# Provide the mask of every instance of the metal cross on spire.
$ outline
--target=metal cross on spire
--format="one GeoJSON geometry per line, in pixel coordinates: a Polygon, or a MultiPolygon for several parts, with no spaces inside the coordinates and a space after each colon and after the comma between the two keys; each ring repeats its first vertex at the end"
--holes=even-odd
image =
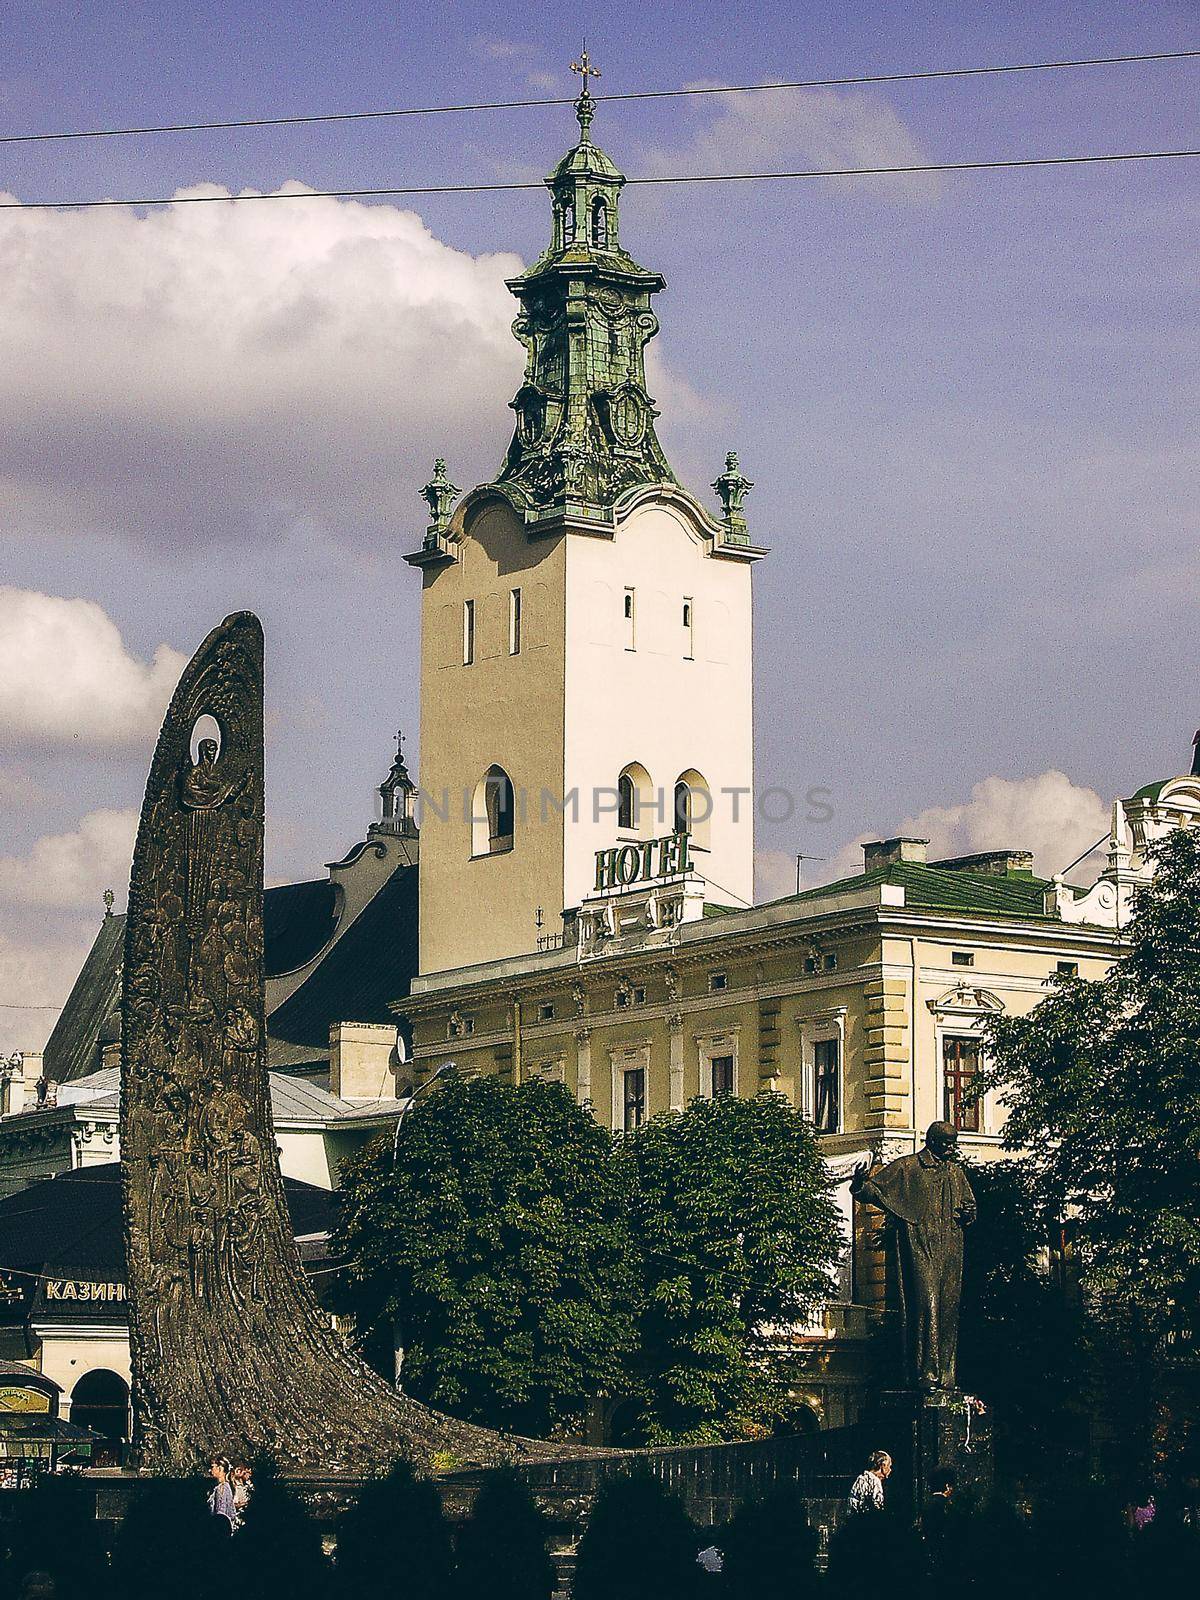
{"type": "Polygon", "coordinates": [[[571,70],[582,77],[582,91],[575,108],[583,140],[587,141],[589,128],[594,112],[594,106],[589,87],[589,78],[602,76],[601,70],[593,66],[584,41],[580,59],[571,63],[571,70]]]}

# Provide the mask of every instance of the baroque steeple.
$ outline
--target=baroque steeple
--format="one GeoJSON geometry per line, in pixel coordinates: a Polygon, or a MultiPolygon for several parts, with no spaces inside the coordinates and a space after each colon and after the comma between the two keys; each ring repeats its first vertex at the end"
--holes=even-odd
{"type": "Polygon", "coordinates": [[[654,432],[655,407],[646,389],[644,349],[659,327],[650,298],[665,286],[661,275],[641,268],[620,245],[619,200],[625,177],[590,138],[595,106],[587,79],[598,74],[585,53],[574,68],[583,78],[583,89],[575,107],[581,138],[545,180],[552,198],[552,237],[548,248],[530,268],[507,284],[522,306],[512,331],[528,352],[524,382],[511,403],[517,425],[497,484],[530,523],[561,516],[608,522],[614,502],[627,490],[643,484],[676,482],[654,432]]]}

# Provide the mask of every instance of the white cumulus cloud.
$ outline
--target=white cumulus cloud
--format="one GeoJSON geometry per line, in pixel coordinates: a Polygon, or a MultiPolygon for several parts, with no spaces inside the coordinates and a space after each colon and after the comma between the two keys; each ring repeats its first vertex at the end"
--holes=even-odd
{"type": "Polygon", "coordinates": [[[66,598],[0,585],[0,732],[6,743],[82,749],[128,746],[152,738],[187,658],[165,645],[160,645],[151,664],[140,661],[128,652],[115,624],[98,604],[81,598],[66,598]]]}
{"type": "MultiPolygon", "coordinates": [[[[440,453],[464,485],[497,470],[503,451],[507,401],[520,382],[521,352],[509,329],[516,307],[503,282],[523,265],[514,255],[472,255],[441,243],[415,213],[393,207],[306,197],[237,204],[185,204],[150,211],[0,212],[0,524],[14,535],[60,537],[94,531],[158,544],[280,538],[297,529],[341,543],[386,535],[410,548],[423,525],[415,490],[440,453]]],[[[184,194],[223,196],[228,191],[204,184],[184,194]]],[[[279,192],[306,195],[305,186],[292,182],[279,192]]]]}
{"type": "MultiPolygon", "coordinates": [[[[992,775],[975,784],[968,800],[944,806],[931,806],[888,829],[888,834],[928,839],[929,860],[1008,848],[1032,851],[1035,871],[1047,877],[1064,869],[1108,830],[1111,807],[1092,789],[1076,784],[1062,771],[1053,769],[1019,780],[992,775]]],[[[862,834],[842,848],[820,872],[823,881],[833,881],[862,870],[862,845],[880,834],[862,834]]],[[[1099,863],[1090,860],[1081,870],[1086,878],[1090,866],[1094,878],[1099,863]]]]}
{"type": "Polygon", "coordinates": [[[84,816],[74,832],[40,837],[24,855],[0,856],[0,904],[55,910],[84,910],[94,905],[99,909],[104,891],[110,887],[122,899],[128,879],[138,819],[134,810],[99,809],[84,816]]]}

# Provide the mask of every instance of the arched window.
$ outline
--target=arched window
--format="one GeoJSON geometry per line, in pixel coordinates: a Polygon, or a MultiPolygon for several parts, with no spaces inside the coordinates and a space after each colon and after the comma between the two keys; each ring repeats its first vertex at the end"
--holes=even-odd
{"type": "Polygon", "coordinates": [[[82,1375],[72,1390],[70,1421],[77,1425],[90,1428],[112,1443],[125,1442],[129,1436],[129,1389],[123,1378],[111,1370],[96,1368],[82,1375]]]}
{"type": "Polygon", "coordinates": [[[622,770],[617,782],[618,802],[618,830],[623,834],[649,836],[655,820],[652,786],[647,770],[639,762],[631,762],[622,770]]]}
{"type": "Polygon", "coordinates": [[[507,774],[498,766],[492,766],[475,787],[472,811],[472,856],[479,856],[510,851],[513,845],[515,807],[513,786],[507,774]]]}
{"type": "Polygon", "coordinates": [[[608,248],[608,217],[606,200],[601,196],[596,196],[592,203],[591,240],[593,247],[603,249],[608,248]]]}
{"type": "Polygon", "coordinates": [[[680,775],[675,784],[674,797],[674,822],[676,831],[688,833],[696,845],[705,849],[709,847],[712,800],[707,782],[697,770],[689,769],[680,775]]]}
{"type": "Polygon", "coordinates": [[[575,235],[575,211],[573,203],[568,202],[563,205],[562,220],[563,247],[569,246],[573,242],[575,235]]]}
{"type": "Polygon", "coordinates": [[[632,778],[627,772],[621,774],[618,781],[618,828],[623,831],[632,831],[635,826],[636,806],[636,793],[632,778]]]}

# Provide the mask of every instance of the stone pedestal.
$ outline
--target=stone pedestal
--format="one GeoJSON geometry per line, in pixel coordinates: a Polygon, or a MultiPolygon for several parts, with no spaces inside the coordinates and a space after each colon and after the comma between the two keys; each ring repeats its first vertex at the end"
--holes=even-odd
{"type": "Polygon", "coordinates": [[[887,1489],[889,1505],[919,1520],[927,1497],[929,1480],[940,1471],[950,1471],[955,1475],[958,1496],[983,1496],[991,1489],[993,1470],[991,1411],[980,1414],[963,1392],[922,1394],[911,1391],[884,1391],[879,1394],[873,1419],[879,1434],[878,1447],[893,1455],[894,1472],[887,1489]]]}

